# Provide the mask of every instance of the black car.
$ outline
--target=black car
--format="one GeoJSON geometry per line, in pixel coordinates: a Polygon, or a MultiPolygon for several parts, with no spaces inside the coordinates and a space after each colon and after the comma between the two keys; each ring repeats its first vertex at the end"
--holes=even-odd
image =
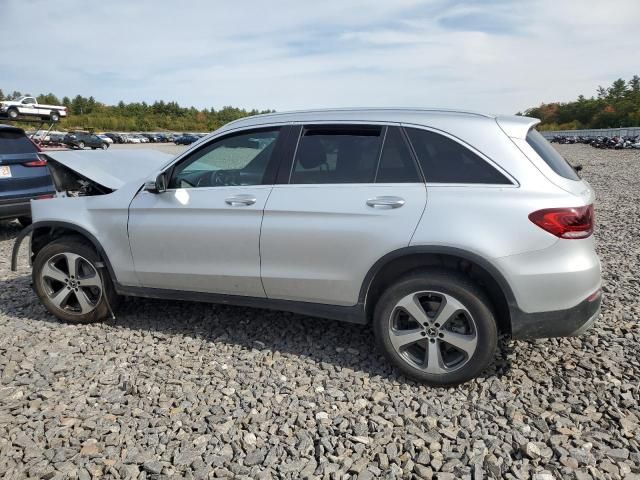
{"type": "Polygon", "coordinates": [[[155,134],[147,133],[142,133],[141,135],[149,140],[150,143],[156,143],[158,142],[157,138],[155,134]]]}
{"type": "Polygon", "coordinates": [[[123,135],[115,133],[112,133],[108,132],[110,133],[105,133],[104,135],[110,138],[115,143],[119,144],[126,143],[126,141],[123,135]]]}
{"type": "Polygon", "coordinates": [[[177,145],[189,145],[199,140],[199,137],[190,134],[186,134],[174,139],[174,143],[177,145]]]}
{"type": "Polygon", "coordinates": [[[55,190],[44,159],[40,155],[38,147],[28,138],[22,129],[6,125],[0,125],[0,219],[10,219],[17,218],[23,226],[29,225],[31,216],[30,199],[49,198],[54,195],[55,190]]]}
{"type": "Polygon", "coordinates": [[[73,148],[83,149],[86,147],[93,149],[101,148],[106,150],[110,144],[96,135],[84,132],[74,132],[66,135],[63,140],[64,144],[73,148]]]}

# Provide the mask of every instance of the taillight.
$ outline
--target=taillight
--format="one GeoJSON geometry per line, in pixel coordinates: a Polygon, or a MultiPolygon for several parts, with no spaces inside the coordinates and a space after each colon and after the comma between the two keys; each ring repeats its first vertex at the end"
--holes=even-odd
{"type": "Polygon", "coordinates": [[[37,200],[51,199],[55,197],[55,195],[53,194],[43,194],[45,195],[40,195],[35,198],[37,200]]]}
{"type": "Polygon", "coordinates": [[[24,166],[29,167],[39,167],[46,166],[46,161],[41,159],[24,163],[23,164],[24,166]]]}
{"type": "Polygon", "coordinates": [[[534,212],[529,215],[529,219],[535,224],[546,231],[560,238],[569,239],[580,239],[589,237],[593,233],[594,223],[594,212],[593,205],[580,207],[554,208],[539,210],[534,212]]]}

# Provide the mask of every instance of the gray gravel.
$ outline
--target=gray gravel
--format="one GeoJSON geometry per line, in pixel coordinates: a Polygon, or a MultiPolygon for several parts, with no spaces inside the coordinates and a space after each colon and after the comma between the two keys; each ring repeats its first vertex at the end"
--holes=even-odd
{"type": "Polygon", "coordinates": [[[9,254],[18,227],[8,223],[0,224],[0,478],[215,478],[469,478],[640,478],[639,340],[640,196],[640,152],[599,151],[582,145],[559,147],[572,162],[585,165],[583,173],[597,191],[597,246],[603,263],[606,293],[601,321],[583,338],[503,343],[492,367],[481,378],[454,389],[432,389],[406,381],[394,373],[374,349],[371,329],[296,315],[243,308],[138,299],[125,302],[115,322],[78,326],[61,324],[46,313],[31,291],[26,257],[18,273],[9,272],[9,254]]]}

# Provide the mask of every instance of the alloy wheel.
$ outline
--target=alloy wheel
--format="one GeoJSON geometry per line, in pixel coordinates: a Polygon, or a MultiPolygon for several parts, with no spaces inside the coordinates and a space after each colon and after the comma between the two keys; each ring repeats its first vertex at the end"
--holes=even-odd
{"type": "Polygon", "coordinates": [[[450,295],[435,291],[420,291],[404,296],[395,306],[389,319],[388,332],[391,343],[398,354],[411,366],[430,374],[445,374],[458,370],[467,364],[474,354],[478,343],[477,327],[472,315],[462,303],[450,295]]]}
{"type": "Polygon", "coordinates": [[[86,258],[73,253],[65,252],[53,256],[45,262],[40,273],[40,277],[44,292],[51,303],[58,309],[68,314],[83,315],[92,312],[98,305],[103,295],[103,286],[101,278],[95,267],[86,258]]]}

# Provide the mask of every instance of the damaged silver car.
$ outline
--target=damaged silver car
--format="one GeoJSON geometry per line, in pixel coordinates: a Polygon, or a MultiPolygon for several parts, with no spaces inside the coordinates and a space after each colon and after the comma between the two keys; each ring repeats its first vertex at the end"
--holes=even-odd
{"type": "Polygon", "coordinates": [[[56,199],[32,201],[33,224],[17,240],[12,262],[15,269],[20,240],[30,234],[34,289],[46,308],[60,319],[74,323],[100,320],[112,316],[121,295],[214,302],[286,310],[314,316],[372,325],[378,345],[390,362],[407,377],[435,385],[453,385],[478,375],[492,360],[499,334],[528,338],[577,335],[585,331],[598,317],[601,295],[600,263],[593,247],[593,190],[534,128],[538,121],[527,117],[485,115],[458,111],[402,109],[350,109],[267,114],[235,121],[202,139],[176,158],[154,151],[50,152],[48,164],[57,190],[56,199]]]}

